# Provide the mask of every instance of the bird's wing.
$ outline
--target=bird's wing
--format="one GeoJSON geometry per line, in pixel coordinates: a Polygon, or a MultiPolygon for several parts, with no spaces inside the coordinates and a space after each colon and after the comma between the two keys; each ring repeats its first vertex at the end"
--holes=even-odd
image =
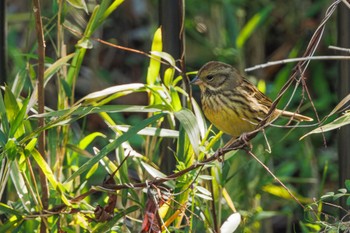
{"type": "Polygon", "coordinates": [[[272,101],[264,94],[260,91],[251,83],[248,80],[244,79],[243,83],[247,88],[245,89],[249,90],[250,93],[260,104],[265,106],[269,109],[271,107],[272,103],[272,101]]]}

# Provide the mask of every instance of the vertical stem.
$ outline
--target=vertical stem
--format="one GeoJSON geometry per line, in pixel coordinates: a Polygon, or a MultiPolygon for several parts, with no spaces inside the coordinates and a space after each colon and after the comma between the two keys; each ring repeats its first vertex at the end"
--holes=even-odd
{"type": "Polygon", "coordinates": [[[4,85],[6,81],[7,75],[7,66],[6,62],[7,58],[6,51],[6,19],[5,15],[6,11],[6,1],[0,1],[0,69],[1,73],[0,80],[0,85],[4,85]]]}
{"type": "MultiPolygon", "coordinates": [[[[159,0],[159,22],[162,27],[162,33],[163,51],[169,53],[175,60],[180,62],[181,69],[184,69],[184,40],[183,42],[184,36],[183,32],[184,28],[183,24],[184,12],[184,0],[175,0],[171,1],[167,0],[159,0]]],[[[163,138],[160,148],[160,153],[162,160],[161,167],[164,168],[163,173],[170,174],[175,168],[176,161],[172,156],[168,156],[169,148],[173,148],[175,151],[175,146],[172,140],[163,138]]],[[[167,127],[168,122],[164,122],[163,127],[167,127]]]]}
{"type": "MultiPolygon", "coordinates": [[[[339,161],[338,159],[339,167],[339,186],[344,187],[345,180],[350,178],[350,146],[349,142],[350,134],[350,126],[348,125],[340,128],[338,136],[338,151],[339,161]]],[[[339,46],[346,48],[350,48],[350,33],[349,29],[350,25],[350,18],[349,9],[343,4],[339,4],[338,9],[338,42],[339,46]]],[[[344,98],[350,91],[350,82],[349,78],[350,70],[350,60],[341,60],[339,63],[339,99],[344,98]]],[[[347,209],[346,198],[340,198],[340,204],[343,208],[347,209]]],[[[340,210],[340,214],[344,216],[344,212],[340,210]]]]}
{"type": "MultiPolygon", "coordinates": [[[[41,18],[40,1],[38,0],[33,0],[33,8],[35,20],[35,24],[37,40],[38,44],[38,68],[37,73],[38,81],[37,79],[38,91],[38,110],[39,114],[44,113],[44,73],[45,69],[44,65],[45,53],[45,44],[43,31],[43,27],[41,18]]],[[[47,180],[43,171],[39,168],[40,174],[40,181],[42,189],[42,201],[44,210],[48,208],[48,187],[47,180]]],[[[39,138],[38,145],[40,154],[46,159],[45,152],[45,130],[39,134],[39,138]]],[[[45,223],[45,219],[43,216],[41,224],[41,232],[45,232],[47,231],[45,223]]],[[[39,118],[39,123],[38,127],[43,128],[45,124],[44,118],[39,118]]]]}

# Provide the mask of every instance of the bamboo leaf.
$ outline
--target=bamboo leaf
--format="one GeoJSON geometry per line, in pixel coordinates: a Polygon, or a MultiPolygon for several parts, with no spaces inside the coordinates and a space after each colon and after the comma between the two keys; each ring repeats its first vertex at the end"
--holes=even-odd
{"type": "Polygon", "coordinates": [[[340,109],[347,103],[350,101],[350,94],[347,95],[347,96],[343,98],[331,112],[331,113],[328,114],[328,116],[330,116],[337,112],[340,109]]]}
{"type": "Polygon", "coordinates": [[[31,208],[32,205],[37,201],[35,196],[31,196],[26,185],[23,177],[19,171],[20,169],[18,164],[17,161],[13,161],[10,168],[10,173],[11,179],[16,191],[20,201],[21,201],[23,207],[26,211],[30,212],[31,208]]]}
{"type": "MultiPolygon", "coordinates": [[[[150,63],[148,68],[147,75],[147,79],[146,81],[148,85],[154,85],[158,76],[159,76],[160,68],[161,64],[160,61],[160,57],[155,55],[151,55],[150,63]]],[[[151,50],[154,51],[162,51],[162,33],[161,28],[158,28],[155,33],[153,39],[151,50]]]]}
{"type": "Polygon", "coordinates": [[[349,111],[345,113],[345,114],[331,122],[325,125],[319,127],[302,136],[299,140],[301,140],[308,136],[312,134],[322,133],[336,129],[337,129],[343,126],[350,124],[350,111],[349,111]]]}
{"type": "Polygon", "coordinates": [[[45,175],[49,182],[53,187],[60,195],[62,201],[68,206],[70,206],[71,205],[68,199],[65,197],[64,192],[64,188],[61,184],[57,182],[51,169],[49,166],[38,151],[35,149],[31,151],[31,153],[33,157],[39,166],[42,171],[45,175]]]}
{"type": "Polygon", "coordinates": [[[175,67],[176,65],[175,60],[169,53],[161,51],[153,51],[149,52],[153,55],[157,55],[156,56],[161,58],[168,62],[171,67],[175,67]]]}
{"type": "Polygon", "coordinates": [[[119,85],[110,87],[103,90],[91,93],[81,99],[79,102],[80,104],[80,102],[89,100],[89,101],[93,100],[96,101],[107,96],[120,92],[127,92],[123,94],[126,94],[131,93],[136,91],[137,90],[143,90],[144,87],[145,89],[145,84],[139,83],[130,83],[132,84],[119,85]]]}
{"type": "Polygon", "coordinates": [[[18,217],[22,217],[22,213],[19,212],[15,210],[9,206],[3,203],[0,203],[0,213],[5,213],[14,215],[18,217]]]}
{"type": "Polygon", "coordinates": [[[78,9],[83,9],[87,14],[88,12],[87,6],[84,0],[67,0],[67,2],[71,4],[74,7],[78,9]]]}
{"type": "Polygon", "coordinates": [[[183,109],[174,113],[175,116],[179,121],[184,128],[188,136],[194,151],[198,156],[199,151],[199,147],[200,141],[198,124],[197,123],[196,118],[192,112],[190,110],[183,108],[183,109]]]}
{"type": "Polygon", "coordinates": [[[223,233],[231,233],[235,232],[235,231],[238,227],[241,221],[241,215],[237,212],[232,214],[231,214],[223,224],[220,229],[220,232],[223,233]]]}
{"type": "Polygon", "coordinates": [[[143,166],[148,173],[154,178],[164,178],[167,176],[161,172],[148,164],[141,161],[142,166],[143,166]]]}
{"type": "Polygon", "coordinates": [[[48,67],[45,71],[44,73],[45,83],[44,85],[46,86],[46,85],[50,80],[50,79],[53,75],[57,73],[57,72],[62,66],[67,65],[68,61],[72,59],[74,57],[75,53],[72,53],[59,59],[48,67]]]}
{"type": "Polygon", "coordinates": [[[125,133],[120,136],[114,140],[102,149],[97,155],[90,159],[85,163],[75,172],[67,179],[65,183],[66,183],[72,180],[76,177],[80,175],[84,172],[91,168],[92,166],[113,150],[120,146],[122,143],[128,140],[133,136],[137,134],[140,130],[162,118],[165,114],[166,113],[162,113],[153,116],[142,121],[138,124],[132,127],[125,133]]]}
{"type": "Polygon", "coordinates": [[[46,112],[47,113],[31,115],[28,119],[33,118],[38,118],[43,117],[47,118],[52,117],[61,117],[65,115],[70,112],[71,112],[71,116],[83,116],[89,114],[100,113],[104,112],[108,113],[127,112],[153,113],[163,111],[162,106],[147,106],[127,105],[106,105],[102,106],[84,106],[78,107],[72,111],[70,110],[72,109],[67,109],[58,111],[46,112]]]}
{"type": "MultiPolygon", "coordinates": [[[[179,136],[179,132],[175,130],[165,129],[163,128],[147,127],[138,132],[139,135],[153,136],[164,137],[176,138],[179,136]]],[[[116,125],[115,128],[121,131],[125,132],[132,126],[126,125],[116,125]]]]}

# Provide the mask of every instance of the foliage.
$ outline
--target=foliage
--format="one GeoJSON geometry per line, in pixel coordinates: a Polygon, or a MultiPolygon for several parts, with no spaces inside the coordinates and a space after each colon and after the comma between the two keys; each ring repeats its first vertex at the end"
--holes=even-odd
{"type": "MultiPolygon", "coordinates": [[[[130,77],[125,84],[112,85],[82,94],[78,92],[82,87],[79,82],[90,59],[95,60],[104,55],[104,50],[94,57],[94,52],[100,49],[99,33],[106,30],[126,2],[106,0],[97,5],[83,1],[70,0],[44,5],[49,11],[44,11],[45,37],[49,52],[45,60],[45,89],[52,91],[46,94],[48,105],[44,114],[38,114],[36,44],[28,32],[28,53],[18,51],[9,39],[10,57],[13,62],[11,79],[0,94],[0,192],[2,199],[0,206],[0,232],[37,232],[44,223],[51,232],[132,232],[154,230],[161,224],[164,232],[204,232],[225,231],[257,232],[272,231],[273,222],[280,221],[284,226],[274,232],[291,232],[296,228],[302,232],[332,231],[345,230],[349,225],[345,218],[341,220],[333,210],[326,214],[326,206],[340,207],[329,202],[345,197],[349,207],[349,182],[336,193],[321,194],[330,189],[337,176],[334,163],[333,145],[324,150],[321,138],[310,136],[299,142],[302,135],[325,132],[325,128],[331,130],[348,123],[348,113],[335,120],[330,116],[347,103],[347,98],[331,112],[334,97],[325,74],[335,69],[325,69],[320,63],[311,65],[310,80],[315,87],[311,90],[316,97],[313,102],[319,114],[326,115],[324,125],[312,131],[308,128],[294,127],[290,130],[273,126],[266,130],[267,141],[261,132],[252,142],[254,154],[288,187],[288,192],[258,163],[241,150],[226,153],[224,162],[213,157],[227,138],[207,125],[199,105],[188,90],[181,85],[185,76],[178,75],[175,59],[163,51],[161,28],[152,30],[153,37],[147,49],[150,53],[137,51],[146,63],[141,80],[134,82],[130,77]],[[43,171],[49,186],[49,209],[43,208],[39,170],[43,171]],[[40,154],[37,148],[39,134],[46,134],[46,155],[40,154]],[[175,145],[163,153],[161,144],[168,138],[175,145]],[[171,175],[165,173],[164,163],[169,160],[174,161],[171,175]],[[304,213],[290,193],[306,206],[304,213]],[[141,95],[142,104],[129,101],[141,95]],[[38,127],[38,119],[45,119],[45,127],[38,127]],[[328,118],[335,121],[327,124],[328,118]]],[[[263,50],[262,41],[269,40],[269,49],[279,55],[273,58],[297,57],[305,47],[305,36],[284,41],[280,48],[272,48],[278,38],[267,28],[278,21],[278,17],[270,17],[283,7],[297,7],[284,1],[266,4],[241,1],[216,1],[207,5],[198,0],[187,3],[186,12],[195,19],[187,17],[185,24],[191,46],[187,49],[189,64],[194,70],[206,61],[212,59],[234,62],[241,61],[240,66],[268,59],[253,55],[250,49],[256,41],[256,50],[263,50]],[[208,15],[218,23],[207,23],[208,15]],[[261,35],[259,43],[254,35],[261,35]]],[[[274,74],[275,82],[259,81],[267,94],[276,99],[280,88],[287,82],[292,65],[288,64],[280,69],[260,74],[263,79],[274,74]]],[[[297,17],[297,24],[288,16],[283,26],[293,32],[302,19],[313,20],[324,6],[325,1],[311,2],[308,10],[297,17]]],[[[279,105],[297,109],[306,95],[300,87],[295,90],[289,89],[279,105]]],[[[112,78],[101,67],[96,73],[107,79],[112,78]]],[[[311,102],[307,102],[301,109],[311,114],[311,102]]],[[[121,45],[111,38],[109,50],[121,45]]],[[[135,64],[122,56],[119,60],[126,60],[125,68],[135,64]]],[[[99,85],[94,78],[89,86],[99,85]]],[[[325,40],[334,40],[330,33],[325,40]]],[[[14,37],[15,32],[10,32],[9,38],[14,37]]],[[[124,76],[117,72],[118,79],[124,76]]],[[[286,125],[282,119],[278,124],[286,125]]]]}

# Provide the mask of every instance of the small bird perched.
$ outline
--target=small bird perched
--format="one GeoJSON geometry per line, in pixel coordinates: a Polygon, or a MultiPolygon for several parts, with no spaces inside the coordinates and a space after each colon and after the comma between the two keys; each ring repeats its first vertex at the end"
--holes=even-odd
{"type": "MultiPolygon", "coordinates": [[[[234,138],[238,137],[243,133],[252,131],[256,128],[260,121],[266,117],[272,104],[271,100],[261,92],[251,83],[246,79],[234,68],[230,65],[220,62],[212,61],[205,64],[198,72],[196,78],[190,82],[200,87],[202,108],[205,115],[212,124],[225,133],[230,135],[234,138]]],[[[275,109],[267,121],[272,121],[280,116],[287,117],[297,121],[312,121],[312,118],[292,112],[275,109]]]]}

